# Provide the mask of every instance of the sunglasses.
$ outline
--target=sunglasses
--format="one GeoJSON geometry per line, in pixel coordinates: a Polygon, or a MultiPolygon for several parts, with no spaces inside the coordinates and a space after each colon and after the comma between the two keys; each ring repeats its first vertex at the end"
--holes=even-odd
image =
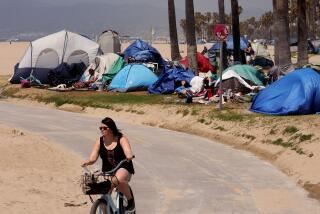
{"type": "Polygon", "coordinates": [[[104,126],[98,128],[102,131],[105,130],[109,130],[111,128],[107,127],[102,127],[104,126]]]}

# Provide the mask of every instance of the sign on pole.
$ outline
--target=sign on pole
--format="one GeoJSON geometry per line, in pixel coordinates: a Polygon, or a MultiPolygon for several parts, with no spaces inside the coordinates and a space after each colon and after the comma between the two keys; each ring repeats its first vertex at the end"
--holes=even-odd
{"type": "Polygon", "coordinates": [[[225,41],[226,41],[229,34],[229,26],[224,24],[216,24],[214,27],[214,33],[218,40],[219,40],[220,46],[220,60],[219,71],[220,75],[219,76],[220,80],[219,89],[219,109],[222,109],[223,105],[222,104],[223,95],[222,97],[222,77],[223,65],[224,51],[225,41]]]}
{"type": "Polygon", "coordinates": [[[227,38],[229,34],[229,26],[225,24],[216,24],[214,27],[214,33],[216,37],[217,37],[219,41],[226,41],[227,38]]]}

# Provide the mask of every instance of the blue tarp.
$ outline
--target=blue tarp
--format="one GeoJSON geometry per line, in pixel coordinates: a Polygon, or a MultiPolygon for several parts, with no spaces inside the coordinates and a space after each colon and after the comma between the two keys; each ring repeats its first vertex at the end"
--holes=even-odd
{"type": "Polygon", "coordinates": [[[308,68],[304,68],[302,69],[298,69],[290,73],[272,84],[263,90],[258,93],[254,98],[250,110],[251,111],[259,113],[277,115],[297,115],[312,114],[320,112],[320,74],[312,69],[308,68]]]}
{"type": "Polygon", "coordinates": [[[157,81],[158,77],[149,69],[145,66],[140,64],[128,64],[128,65],[121,69],[113,79],[108,88],[108,90],[115,91],[123,92],[136,91],[145,90],[151,85],[155,82],[157,81]]]}
{"type": "MultiPolygon", "coordinates": [[[[233,40],[233,36],[231,35],[229,35],[226,42],[227,47],[225,47],[229,50],[233,50],[234,49],[233,40]]],[[[246,49],[248,44],[248,40],[246,39],[242,36],[240,38],[240,48],[241,50],[245,50],[246,49]]],[[[216,42],[218,43],[213,44],[211,48],[207,51],[212,52],[216,52],[220,50],[220,42],[216,42]]]]}
{"type": "Polygon", "coordinates": [[[175,88],[175,83],[179,81],[185,81],[189,84],[191,80],[194,76],[193,72],[189,69],[190,70],[186,70],[181,67],[169,68],[166,66],[156,82],[148,88],[149,93],[156,94],[169,94],[174,92],[175,88]]]}
{"type": "Polygon", "coordinates": [[[157,49],[156,49],[150,45],[146,42],[142,40],[139,39],[135,41],[125,49],[124,53],[124,57],[126,60],[130,57],[133,57],[136,61],[143,62],[153,62],[161,64],[159,65],[164,65],[164,61],[161,56],[157,49]]]}

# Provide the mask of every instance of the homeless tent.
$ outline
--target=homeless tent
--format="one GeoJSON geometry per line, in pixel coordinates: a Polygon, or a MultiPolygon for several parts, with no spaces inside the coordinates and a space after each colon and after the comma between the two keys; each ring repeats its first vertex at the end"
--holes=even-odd
{"type": "Polygon", "coordinates": [[[113,79],[108,87],[108,90],[113,91],[123,92],[136,91],[145,90],[151,85],[155,82],[157,81],[158,77],[149,69],[145,66],[140,64],[129,64],[119,71],[113,79]]]}
{"type": "Polygon", "coordinates": [[[136,62],[148,63],[149,62],[157,63],[159,65],[164,65],[165,63],[157,49],[156,49],[147,43],[142,40],[139,39],[135,41],[132,44],[127,47],[123,53],[126,61],[130,58],[131,58],[136,62]]]}
{"type": "MultiPolygon", "coordinates": [[[[253,66],[247,65],[235,65],[228,68],[223,72],[222,77],[223,82],[222,86],[222,90],[226,92],[229,88],[233,92],[237,92],[248,93],[256,87],[254,86],[263,86],[265,81],[265,78],[263,74],[256,70],[253,66]]],[[[220,84],[220,80],[219,78],[215,84],[215,88],[216,87],[220,84]]]]}
{"type": "MultiPolygon", "coordinates": [[[[205,73],[209,71],[211,71],[213,73],[217,72],[216,71],[216,69],[210,64],[209,59],[202,54],[198,52],[197,51],[197,55],[198,67],[199,71],[205,73]]],[[[179,62],[187,68],[189,67],[188,57],[184,57],[184,58],[179,61],[179,62]]]]}
{"type": "MultiPolygon", "coordinates": [[[[38,39],[31,42],[25,54],[20,62],[15,67],[14,73],[10,80],[11,83],[20,83],[21,78],[28,78],[31,74],[43,84],[48,84],[49,82],[48,75],[49,71],[63,65],[82,64],[87,67],[97,54],[99,45],[91,40],[75,33],[64,30],[38,39]]],[[[80,78],[82,73],[81,73],[79,77],[80,78]]]]}
{"type": "Polygon", "coordinates": [[[312,69],[308,68],[304,68],[302,69],[298,69],[292,72],[273,83],[263,90],[258,93],[254,98],[250,110],[251,111],[259,113],[277,115],[294,115],[311,114],[315,113],[320,112],[320,76],[317,72],[312,69]]]}
{"type": "Polygon", "coordinates": [[[120,39],[118,33],[112,30],[107,30],[103,32],[102,33],[98,39],[98,43],[100,47],[100,52],[101,50],[102,54],[111,53],[120,53],[121,51],[121,46],[120,39]]]}
{"type": "Polygon", "coordinates": [[[194,76],[193,72],[190,70],[185,70],[184,68],[180,67],[169,68],[168,66],[165,66],[165,68],[159,77],[159,79],[153,84],[148,88],[149,93],[154,94],[170,94],[174,92],[177,87],[181,86],[181,81],[184,81],[189,84],[191,80],[194,76]]]}
{"type": "MultiPolygon", "coordinates": [[[[226,45],[227,50],[233,50],[234,48],[233,40],[233,36],[231,35],[230,34],[227,38],[226,45]]],[[[240,38],[240,49],[244,51],[247,47],[248,43],[247,39],[245,39],[242,35],[240,38]]],[[[212,52],[219,52],[220,50],[220,42],[216,42],[218,43],[214,43],[210,49],[207,51],[212,52]]]]}

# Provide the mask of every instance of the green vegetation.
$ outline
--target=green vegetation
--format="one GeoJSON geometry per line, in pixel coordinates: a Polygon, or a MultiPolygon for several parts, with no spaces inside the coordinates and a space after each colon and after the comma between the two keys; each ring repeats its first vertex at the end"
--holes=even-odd
{"type": "Polygon", "coordinates": [[[291,147],[292,147],[293,143],[291,142],[284,142],[282,138],[278,138],[277,140],[270,142],[275,145],[279,145],[286,148],[291,147]]]}
{"type": "Polygon", "coordinates": [[[200,110],[199,108],[193,108],[191,111],[191,115],[193,115],[194,116],[199,114],[200,110]]]}
{"type": "Polygon", "coordinates": [[[182,113],[183,117],[189,114],[189,109],[187,108],[183,108],[185,109],[178,109],[176,112],[176,114],[178,114],[182,113]]]}
{"type": "Polygon", "coordinates": [[[134,113],[141,115],[145,113],[144,111],[135,110],[135,109],[130,108],[124,111],[134,113]]]}
{"type": "Polygon", "coordinates": [[[17,92],[19,92],[20,89],[18,88],[8,88],[4,90],[1,92],[1,95],[9,97],[13,97],[17,92]]]}
{"type": "Polygon", "coordinates": [[[289,139],[289,141],[293,141],[298,139],[300,141],[297,143],[300,143],[304,141],[311,140],[311,139],[313,135],[314,134],[310,134],[304,135],[306,134],[297,133],[299,134],[296,134],[289,139]]]}
{"type": "Polygon", "coordinates": [[[283,132],[283,134],[293,134],[297,132],[298,130],[299,132],[299,129],[293,126],[289,126],[285,128],[283,132]]]}
{"type": "Polygon", "coordinates": [[[310,140],[312,138],[313,134],[309,134],[307,135],[301,135],[299,139],[301,143],[302,142],[308,140],[310,140]]]}
{"type": "Polygon", "coordinates": [[[218,119],[222,121],[243,121],[245,116],[241,114],[235,113],[229,110],[225,110],[221,111],[217,110],[213,110],[209,112],[208,117],[211,119],[218,119]]]}
{"type": "Polygon", "coordinates": [[[254,140],[256,137],[252,135],[244,134],[242,134],[242,137],[244,137],[250,140],[254,140]]]}
{"type": "Polygon", "coordinates": [[[222,126],[218,126],[214,128],[215,130],[226,131],[226,129],[222,126]]]}
{"type": "Polygon", "coordinates": [[[73,104],[79,105],[83,107],[89,107],[110,108],[111,104],[158,104],[162,103],[164,97],[160,95],[146,95],[142,94],[120,93],[100,93],[98,94],[94,92],[71,92],[69,93],[61,93],[50,96],[38,97],[37,100],[48,103],[54,103],[58,106],[68,103],[73,104]]]}
{"type": "Polygon", "coordinates": [[[291,149],[293,150],[297,152],[297,153],[301,155],[306,153],[302,150],[303,149],[297,146],[295,146],[291,149]]]}

